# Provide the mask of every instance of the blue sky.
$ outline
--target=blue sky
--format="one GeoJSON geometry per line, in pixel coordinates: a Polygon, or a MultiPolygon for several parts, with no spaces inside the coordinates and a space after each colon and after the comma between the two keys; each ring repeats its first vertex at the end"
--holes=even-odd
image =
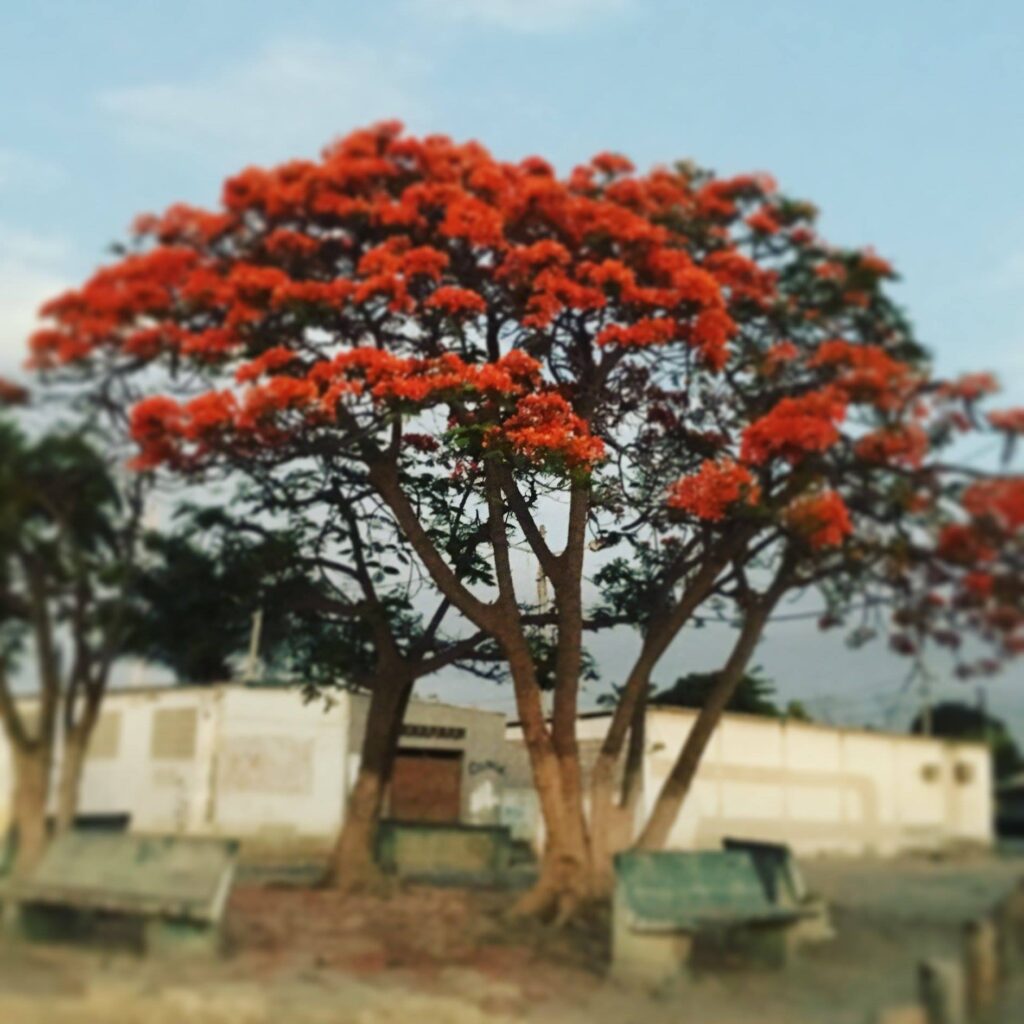
{"type": "MultiPolygon", "coordinates": [[[[873,244],[904,277],[898,291],[942,373],[982,367],[997,370],[1014,402],[1024,401],[1024,122],[1024,5],[1008,1],[892,0],[840,4],[811,0],[393,0],[272,3],[261,0],[38,0],[0,6],[0,346],[0,374],[16,365],[37,302],[90,271],[137,213],[179,200],[212,202],[225,175],[246,164],[315,153],[330,138],[379,117],[401,117],[412,129],[478,138],[503,158],[539,153],[564,169],[602,149],[619,149],[642,166],[686,156],[725,172],[768,169],[788,192],[811,199],[821,208],[824,234],[843,244],[873,244]]],[[[794,692],[817,693],[814,670],[786,665],[781,637],[762,659],[796,677],[794,692]]],[[[899,677],[900,668],[880,653],[856,663],[873,681],[899,677]]]]}

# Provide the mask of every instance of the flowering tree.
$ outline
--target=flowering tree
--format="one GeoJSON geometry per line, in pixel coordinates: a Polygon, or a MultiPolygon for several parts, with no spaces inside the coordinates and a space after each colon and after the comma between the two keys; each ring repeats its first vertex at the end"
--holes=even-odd
{"type": "MultiPolygon", "coordinates": [[[[916,403],[929,389],[923,354],[882,287],[892,269],[874,253],[830,248],[813,233],[813,207],[782,197],[764,175],[719,179],[687,163],[637,176],[625,158],[605,153],[561,180],[543,159],[499,163],[477,144],[405,137],[395,124],[350,134],[315,160],[245,171],[228,181],[216,212],[180,206],[138,222],[138,248],[45,308],[52,323],[33,337],[34,361],[42,368],[101,365],[114,380],[142,379],[154,361],[185,369],[200,391],[189,399],[150,394],[131,413],[139,467],[187,471],[212,463],[319,466],[324,478],[374,495],[444,602],[498,644],[510,672],[547,833],[541,878],[522,909],[569,914],[603,875],[614,769],[655,665],[695,611],[715,595],[734,600],[743,624],[722,679],[739,679],[774,605],[794,588],[878,572],[908,529],[927,531],[935,517],[900,490],[932,443],[916,403]],[[631,608],[643,638],[594,773],[588,823],[575,736],[585,628],[619,620],[631,608]],[[516,590],[509,551],[520,540],[529,546],[553,586],[554,704],[550,722],[543,715],[529,617],[516,590]],[[493,563],[493,583],[464,577],[460,545],[432,525],[431,503],[464,495],[493,563]],[[588,550],[604,549],[599,566],[619,547],[644,556],[638,578],[605,570],[603,613],[588,618],[583,585],[588,550]],[[557,508],[563,541],[552,546],[540,525],[557,508]]],[[[658,842],[685,786],[675,786],[646,830],[644,843],[658,842]]],[[[721,711],[716,696],[702,729],[721,711]]]]}

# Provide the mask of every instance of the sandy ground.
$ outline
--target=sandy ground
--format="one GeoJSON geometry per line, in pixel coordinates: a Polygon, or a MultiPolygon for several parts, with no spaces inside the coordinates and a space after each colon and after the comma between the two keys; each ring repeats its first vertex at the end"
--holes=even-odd
{"type": "MultiPolygon", "coordinates": [[[[0,1023],[5,1024],[432,1024],[512,1024],[518,1022],[573,1024],[676,1024],[864,1024],[879,1006],[913,1001],[915,966],[923,956],[956,954],[961,922],[990,908],[1024,873],[1023,858],[972,857],[953,860],[835,860],[807,862],[803,867],[811,886],[831,902],[836,939],[806,950],[786,972],[735,970],[707,973],[672,990],[656,993],[606,982],[607,920],[599,914],[559,934],[536,926],[509,927],[501,915],[508,898],[501,894],[418,888],[400,890],[389,899],[340,899],[326,892],[242,886],[234,895],[229,920],[231,952],[223,961],[185,965],[147,960],[131,954],[8,944],[0,946],[0,1023]]],[[[1024,1022],[1024,977],[1013,979],[992,1024],[1024,1022]]]]}

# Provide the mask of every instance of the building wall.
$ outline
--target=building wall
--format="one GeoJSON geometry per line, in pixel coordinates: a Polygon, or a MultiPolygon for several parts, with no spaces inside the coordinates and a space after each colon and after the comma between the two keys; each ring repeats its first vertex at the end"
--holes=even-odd
{"type": "MultiPolygon", "coordinates": [[[[108,694],[83,772],[79,813],[84,816],[125,815],[133,832],[213,834],[244,838],[252,847],[292,845],[318,850],[332,843],[343,820],[346,795],[357,773],[368,700],[365,696],[339,692],[329,705],[319,701],[306,704],[295,689],[225,685],[202,687],[177,687],[108,694]]],[[[504,721],[503,715],[414,700],[407,711],[403,748],[456,750],[462,755],[461,821],[483,823],[497,820],[503,769],[504,721]]],[[[9,824],[11,781],[8,749],[0,736],[0,834],[9,824]]]]}
{"type": "MultiPolygon", "coordinates": [[[[725,835],[787,842],[801,853],[892,854],[902,850],[938,847],[958,842],[986,844],[992,841],[993,813],[990,756],[984,745],[829,727],[742,715],[726,715],[712,736],[692,788],[669,839],[672,848],[717,848],[725,835]]],[[[648,712],[642,792],[633,831],[645,821],[697,715],[685,709],[659,709],[648,712]]],[[[607,730],[607,716],[581,719],[579,734],[582,748],[597,744],[607,730]]],[[[504,798],[521,820],[524,816],[523,758],[517,755],[519,771],[504,798]]],[[[518,823],[519,833],[537,838],[542,832],[534,802],[532,820],[518,823]]],[[[510,740],[521,741],[517,728],[510,727],[510,740]]]]}
{"type": "MultiPolygon", "coordinates": [[[[461,752],[461,821],[474,824],[493,824],[498,821],[505,771],[505,720],[503,714],[427,701],[412,701],[409,707],[399,744],[399,750],[423,750],[456,751],[461,752]]],[[[370,699],[362,695],[345,695],[349,705],[348,786],[353,784],[359,769],[361,745],[370,699]]]]}

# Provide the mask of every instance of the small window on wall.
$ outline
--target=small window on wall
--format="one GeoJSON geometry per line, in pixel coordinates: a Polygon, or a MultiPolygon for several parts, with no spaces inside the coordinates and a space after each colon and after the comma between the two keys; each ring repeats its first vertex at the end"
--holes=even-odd
{"type": "Polygon", "coordinates": [[[940,775],[940,767],[936,764],[926,764],[921,767],[921,778],[926,782],[931,783],[938,782],[940,775]]]}
{"type": "Polygon", "coordinates": [[[195,756],[197,721],[197,708],[156,709],[153,716],[150,755],[153,760],[190,760],[195,756]]]}
{"type": "Polygon", "coordinates": [[[958,784],[965,785],[974,781],[975,775],[975,766],[966,762],[956,762],[954,769],[954,776],[955,780],[958,784]]]}

